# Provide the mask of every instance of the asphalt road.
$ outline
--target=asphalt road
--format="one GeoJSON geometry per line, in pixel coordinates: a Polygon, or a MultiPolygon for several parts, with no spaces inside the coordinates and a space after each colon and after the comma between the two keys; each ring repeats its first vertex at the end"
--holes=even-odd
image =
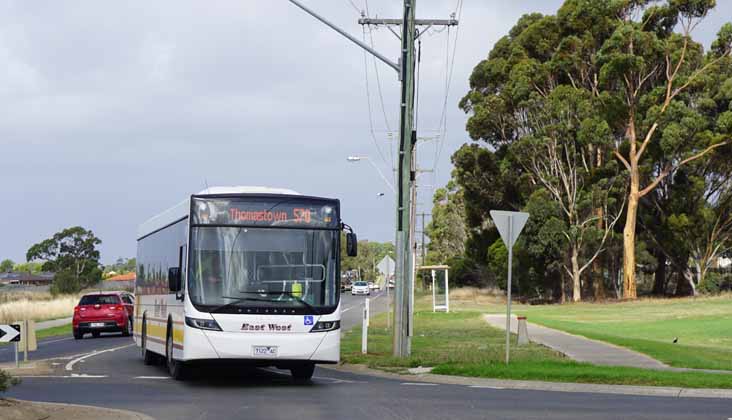
{"type": "MultiPolygon", "coordinates": [[[[405,382],[318,368],[311,384],[296,385],[287,372],[270,369],[249,369],[233,366],[209,366],[194,373],[192,380],[181,382],[170,380],[163,366],[144,366],[129,338],[112,337],[99,339],[48,341],[39,347],[53,356],[66,356],[66,364],[79,359],[67,357],[95,350],[110,350],[75,362],[71,369],[55,377],[25,378],[22,384],[11,389],[9,396],[22,399],[95,405],[143,412],[160,420],[175,419],[321,419],[656,419],[729,419],[732,415],[732,405],[728,400],[694,399],[508,390],[405,382]]],[[[360,322],[362,297],[343,296],[343,328],[350,328],[360,322]]],[[[387,301],[382,297],[371,300],[374,313],[384,310],[387,301]]]]}

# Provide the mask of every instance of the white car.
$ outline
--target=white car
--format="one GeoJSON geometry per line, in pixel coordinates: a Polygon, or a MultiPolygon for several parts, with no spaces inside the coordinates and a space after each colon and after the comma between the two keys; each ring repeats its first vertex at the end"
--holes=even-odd
{"type": "Polygon", "coordinates": [[[354,282],[351,288],[351,295],[370,295],[370,289],[368,283],[364,281],[356,281],[358,282],[354,282]]]}
{"type": "Polygon", "coordinates": [[[368,285],[370,290],[374,290],[379,291],[380,289],[380,285],[374,282],[368,282],[368,285]]]}

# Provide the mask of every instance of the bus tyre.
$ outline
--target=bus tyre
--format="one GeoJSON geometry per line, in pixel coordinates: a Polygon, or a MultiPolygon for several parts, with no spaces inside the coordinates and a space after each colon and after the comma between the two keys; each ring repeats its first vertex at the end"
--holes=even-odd
{"type": "Polygon", "coordinates": [[[307,382],[313,377],[315,365],[312,363],[307,363],[301,365],[295,366],[290,369],[292,375],[296,382],[307,382]]]}
{"type": "Polygon", "coordinates": [[[126,325],[122,332],[122,335],[126,337],[129,337],[131,334],[133,329],[132,322],[131,318],[128,318],[126,325]]]}
{"type": "Polygon", "coordinates": [[[147,342],[146,333],[147,328],[146,325],[146,321],[143,317],[140,340],[141,354],[143,361],[144,365],[154,365],[157,359],[155,354],[150,351],[146,349],[146,340],[147,342]]]}
{"type": "Polygon", "coordinates": [[[172,325],[169,325],[167,333],[166,344],[166,362],[170,376],[176,380],[181,380],[185,379],[185,367],[184,363],[180,361],[176,361],[173,356],[173,350],[174,346],[173,337],[172,325]]]}

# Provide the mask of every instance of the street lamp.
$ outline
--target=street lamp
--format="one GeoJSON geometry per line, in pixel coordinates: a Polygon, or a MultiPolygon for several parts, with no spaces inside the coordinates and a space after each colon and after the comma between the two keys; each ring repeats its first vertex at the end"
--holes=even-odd
{"type": "Polygon", "coordinates": [[[384,181],[394,194],[396,194],[396,190],[390,181],[385,177],[383,173],[375,163],[370,159],[366,156],[348,156],[347,159],[348,162],[353,162],[353,163],[365,160],[369,162],[376,170],[384,181]]]}

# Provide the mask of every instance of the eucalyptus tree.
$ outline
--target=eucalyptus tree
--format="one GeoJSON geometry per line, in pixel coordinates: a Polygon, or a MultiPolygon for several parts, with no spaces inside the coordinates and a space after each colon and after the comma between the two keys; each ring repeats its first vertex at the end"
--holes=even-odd
{"type": "Polygon", "coordinates": [[[524,15],[507,35],[497,42],[487,59],[477,65],[470,79],[471,89],[461,102],[462,109],[471,115],[466,128],[473,139],[482,140],[498,148],[534,135],[530,117],[531,98],[537,95],[546,98],[555,90],[567,85],[586,92],[596,106],[596,115],[607,124],[613,141],[595,145],[591,166],[600,170],[606,165],[609,152],[621,164],[627,180],[627,193],[623,239],[623,297],[636,297],[636,226],[640,199],[654,190],[664,179],[684,165],[702,158],[728,142],[729,138],[712,126],[700,127],[696,115],[700,113],[695,94],[704,90],[705,75],[714,71],[730,52],[732,41],[732,26],[723,27],[710,53],[705,55],[702,46],[691,39],[693,30],[715,5],[715,0],[671,0],[664,2],[649,0],[567,0],[555,16],[524,15]],[[673,32],[676,27],[681,28],[681,33],[673,32]]]}

